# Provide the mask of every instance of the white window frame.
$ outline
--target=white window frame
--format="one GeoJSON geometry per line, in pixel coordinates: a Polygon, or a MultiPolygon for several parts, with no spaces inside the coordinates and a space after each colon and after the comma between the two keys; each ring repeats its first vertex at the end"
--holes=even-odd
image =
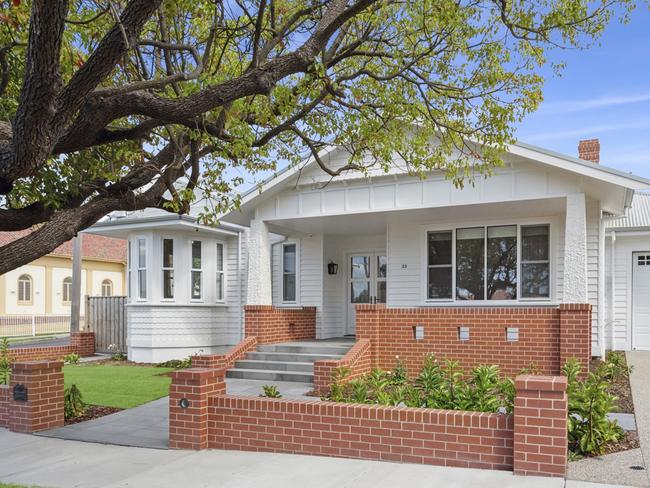
{"type": "Polygon", "coordinates": [[[221,304],[225,303],[226,299],[226,289],[227,249],[226,244],[222,241],[216,241],[214,249],[215,249],[215,302],[221,304]],[[221,245],[222,253],[222,268],[220,271],[218,268],[218,249],[221,245]],[[217,284],[217,277],[221,275],[222,285],[222,296],[220,297],[218,296],[219,288],[217,284]]]}
{"type": "Polygon", "coordinates": [[[279,271],[280,289],[280,300],[283,305],[287,305],[294,306],[300,304],[300,250],[299,241],[295,240],[288,240],[281,243],[280,252],[280,267],[279,271]],[[284,300],[285,293],[284,286],[284,257],[285,255],[284,250],[286,246],[291,246],[291,245],[295,246],[295,300],[289,301],[284,300]]]}
{"type": "Polygon", "coordinates": [[[68,276],[66,276],[62,281],[62,296],[61,300],[63,305],[69,305],[71,304],[72,292],[72,277],[68,276]],[[66,301],[66,280],[69,280],[69,291],[67,292],[68,298],[66,301]]]}
{"type": "MultiPolygon", "coordinates": [[[[33,305],[34,291],[34,280],[30,273],[21,273],[18,277],[16,282],[17,284],[17,304],[22,306],[33,305]],[[20,295],[21,283],[28,282],[29,284],[29,299],[20,300],[20,295]],[[26,280],[20,279],[24,276],[28,278],[26,280]]],[[[23,288],[23,298],[25,298],[25,292],[23,288]]]]}
{"type": "Polygon", "coordinates": [[[101,286],[101,296],[113,296],[114,289],[114,285],[112,280],[108,278],[104,278],[106,279],[103,279],[100,286],[101,286]],[[111,288],[109,288],[110,293],[106,295],[104,293],[104,289],[105,285],[107,285],[111,288]]]}
{"type": "MultiPolygon", "coordinates": [[[[447,304],[456,306],[460,305],[467,306],[502,306],[531,303],[550,304],[555,303],[557,258],[556,253],[556,229],[559,224],[557,216],[526,219],[517,218],[509,219],[457,222],[451,222],[422,226],[423,231],[421,253],[422,270],[421,275],[422,305],[442,305],[447,304]],[[517,225],[517,300],[457,300],[456,295],[456,230],[461,228],[484,227],[486,233],[487,227],[504,226],[517,225]],[[549,297],[537,298],[523,298],[520,291],[521,265],[521,226],[549,225],[549,297]],[[452,299],[442,298],[434,299],[428,298],[428,232],[452,231],[452,299]]],[[[483,245],[487,246],[487,234],[483,245]]],[[[483,280],[488,280],[486,275],[483,280]]]]}
{"type": "Polygon", "coordinates": [[[137,289],[136,300],[142,302],[148,301],[149,288],[147,268],[147,264],[150,260],[148,254],[147,238],[144,236],[136,236],[135,240],[136,244],[135,248],[136,258],[136,280],[137,284],[136,289],[137,289]],[[141,266],[140,259],[140,242],[144,242],[144,257],[145,262],[144,267],[141,266]],[[140,278],[140,272],[144,272],[145,292],[145,296],[143,297],[141,292],[140,285],[141,281],[140,278]]]}
{"type": "Polygon", "coordinates": [[[190,269],[189,278],[189,294],[190,302],[196,303],[200,303],[204,301],[203,299],[205,295],[205,284],[203,278],[204,256],[204,240],[198,239],[190,239],[189,252],[190,269]],[[199,242],[201,251],[201,268],[194,268],[193,264],[192,247],[194,242],[199,242]],[[199,272],[200,276],[200,296],[197,298],[193,298],[192,295],[193,287],[192,276],[194,272],[199,272]]]}
{"type": "Polygon", "coordinates": [[[127,298],[130,300],[132,297],[132,257],[131,252],[132,254],[132,248],[131,241],[130,238],[127,242],[127,276],[128,274],[127,281],[127,298]]]}
{"type": "Polygon", "coordinates": [[[161,259],[161,286],[160,290],[161,294],[161,302],[171,302],[175,301],[176,291],[176,279],[177,277],[175,272],[176,254],[176,241],[173,237],[169,236],[162,236],[160,242],[160,247],[161,251],[160,255],[161,259]],[[164,267],[164,240],[172,240],[172,267],[164,267]],[[164,285],[165,281],[164,279],[165,271],[172,271],[172,276],[173,290],[174,292],[172,297],[164,297],[164,290],[165,292],[164,285]]]}

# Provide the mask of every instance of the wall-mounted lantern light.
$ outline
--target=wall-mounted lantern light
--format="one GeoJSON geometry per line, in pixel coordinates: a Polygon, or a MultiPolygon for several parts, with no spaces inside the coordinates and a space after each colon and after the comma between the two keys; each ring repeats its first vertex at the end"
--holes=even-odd
{"type": "Polygon", "coordinates": [[[336,275],[338,271],[338,264],[332,261],[331,260],[328,264],[328,274],[331,275],[336,275]]]}

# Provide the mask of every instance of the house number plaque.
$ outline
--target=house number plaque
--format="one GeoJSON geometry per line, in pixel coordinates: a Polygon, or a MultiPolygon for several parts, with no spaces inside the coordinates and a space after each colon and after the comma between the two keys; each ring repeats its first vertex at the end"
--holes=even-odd
{"type": "Polygon", "coordinates": [[[27,386],[26,388],[24,384],[16,384],[13,389],[13,400],[16,401],[21,401],[26,402],[28,399],[28,391],[27,386]]]}

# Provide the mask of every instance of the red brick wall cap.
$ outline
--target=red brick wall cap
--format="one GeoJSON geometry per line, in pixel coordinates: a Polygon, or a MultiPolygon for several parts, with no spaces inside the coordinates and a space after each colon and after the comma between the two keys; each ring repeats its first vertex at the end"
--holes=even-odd
{"type": "Polygon", "coordinates": [[[57,361],[46,360],[42,361],[30,361],[16,362],[12,363],[12,371],[29,371],[51,369],[59,369],[63,367],[63,361],[57,361]]]}
{"type": "Polygon", "coordinates": [[[173,380],[206,380],[225,376],[225,369],[195,368],[189,368],[187,369],[183,369],[172,372],[171,376],[173,380]]]}
{"type": "Polygon", "coordinates": [[[590,310],[592,309],[592,305],[588,303],[562,303],[559,308],[563,311],[585,311],[590,310]]]}
{"type": "Polygon", "coordinates": [[[515,382],[515,387],[517,391],[528,390],[532,390],[556,392],[566,391],[567,385],[567,378],[563,376],[551,376],[529,375],[521,375],[516,377],[515,382]]]}

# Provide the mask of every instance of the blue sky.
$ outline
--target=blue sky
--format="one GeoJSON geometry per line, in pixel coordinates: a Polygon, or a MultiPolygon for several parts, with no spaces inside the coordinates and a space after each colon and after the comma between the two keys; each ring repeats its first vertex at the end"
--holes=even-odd
{"type": "Polygon", "coordinates": [[[601,163],[625,171],[650,178],[650,12],[646,4],[640,4],[633,13],[630,24],[623,25],[616,21],[612,22],[600,40],[599,45],[583,51],[554,51],[551,59],[566,61],[566,66],[561,77],[554,77],[549,71],[544,89],[544,101],[538,111],[528,117],[518,128],[517,136],[519,140],[577,157],[577,144],[580,139],[599,138],[601,145],[601,163]]]}

